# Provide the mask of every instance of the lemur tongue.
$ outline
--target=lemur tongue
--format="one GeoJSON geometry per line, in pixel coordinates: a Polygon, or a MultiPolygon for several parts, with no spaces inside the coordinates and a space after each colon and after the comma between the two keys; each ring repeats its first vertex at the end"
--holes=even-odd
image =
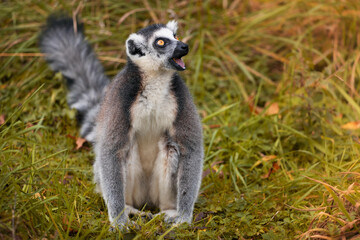
{"type": "Polygon", "coordinates": [[[180,59],[174,58],[172,59],[180,66],[184,69],[185,69],[185,64],[182,60],[180,57],[180,59]]]}

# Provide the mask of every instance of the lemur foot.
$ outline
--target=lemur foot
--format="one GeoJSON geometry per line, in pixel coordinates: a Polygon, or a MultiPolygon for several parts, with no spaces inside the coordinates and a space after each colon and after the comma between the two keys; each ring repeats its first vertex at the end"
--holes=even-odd
{"type": "Polygon", "coordinates": [[[147,212],[141,211],[129,205],[126,205],[125,210],[125,214],[129,216],[133,216],[137,215],[141,217],[143,219],[149,219],[149,220],[153,218],[153,215],[151,213],[147,212]]]}

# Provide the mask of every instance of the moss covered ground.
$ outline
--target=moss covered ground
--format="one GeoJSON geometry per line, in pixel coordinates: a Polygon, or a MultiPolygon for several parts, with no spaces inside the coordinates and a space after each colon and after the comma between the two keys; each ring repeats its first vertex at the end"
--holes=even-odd
{"type": "Polygon", "coordinates": [[[124,1],[107,0],[101,1],[5,0],[0,2],[0,239],[259,239],[360,239],[360,94],[360,5],[358,0],[246,0],[170,1],[148,0],[124,1]],[[195,207],[193,224],[170,228],[159,217],[147,222],[135,217],[137,224],[127,233],[110,233],[106,208],[101,197],[94,192],[91,167],[94,157],[90,144],[80,142],[74,111],[68,108],[66,101],[66,89],[61,75],[53,73],[42,58],[37,45],[38,34],[48,15],[60,9],[82,19],[86,27],[86,35],[103,63],[109,76],[114,76],[125,63],[124,42],[129,34],[149,24],[177,19],[179,23],[179,37],[191,46],[190,54],[184,60],[188,68],[182,74],[193,95],[203,122],[205,153],[205,162],[201,192],[195,207]]]}

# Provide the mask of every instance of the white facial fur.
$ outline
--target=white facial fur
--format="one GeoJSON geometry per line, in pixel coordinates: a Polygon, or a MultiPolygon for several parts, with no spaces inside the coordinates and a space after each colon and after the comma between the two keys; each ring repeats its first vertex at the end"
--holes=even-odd
{"type": "Polygon", "coordinates": [[[133,62],[141,68],[143,72],[150,72],[164,70],[176,71],[169,65],[169,59],[171,59],[178,40],[174,36],[177,30],[177,21],[171,21],[166,24],[166,27],[161,28],[156,31],[147,39],[142,35],[134,33],[130,35],[126,43],[127,54],[133,62]],[[170,43],[164,48],[163,52],[159,52],[158,50],[154,48],[154,43],[158,38],[162,38],[169,39],[170,43]],[[137,54],[131,54],[129,51],[129,44],[128,44],[130,40],[133,40],[136,45],[141,51],[145,55],[137,54]]]}
{"type": "Polygon", "coordinates": [[[129,37],[126,42],[126,51],[128,56],[131,56],[132,61],[134,57],[134,59],[135,61],[136,57],[140,57],[137,55],[132,55],[129,51],[129,41],[132,40],[134,41],[136,45],[142,48],[146,47],[145,46],[141,46],[146,42],[144,37],[141,35],[134,33],[132,33],[129,37]]]}

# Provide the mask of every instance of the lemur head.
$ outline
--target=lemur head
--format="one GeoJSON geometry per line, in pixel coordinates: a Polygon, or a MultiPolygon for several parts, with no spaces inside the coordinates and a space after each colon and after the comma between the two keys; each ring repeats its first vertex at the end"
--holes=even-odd
{"type": "Polygon", "coordinates": [[[176,70],[181,71],[185,70],[185,65],[181,58],[187,54],[189,50],[188,45],[178,40],[176,36],[177,28],[177,22],[171,21],[166,24],[159,24],[151,25],[138,31],[130,35],[126,42],[126,49],[128,57],[143,70],[148,71],[176,70]]]}

